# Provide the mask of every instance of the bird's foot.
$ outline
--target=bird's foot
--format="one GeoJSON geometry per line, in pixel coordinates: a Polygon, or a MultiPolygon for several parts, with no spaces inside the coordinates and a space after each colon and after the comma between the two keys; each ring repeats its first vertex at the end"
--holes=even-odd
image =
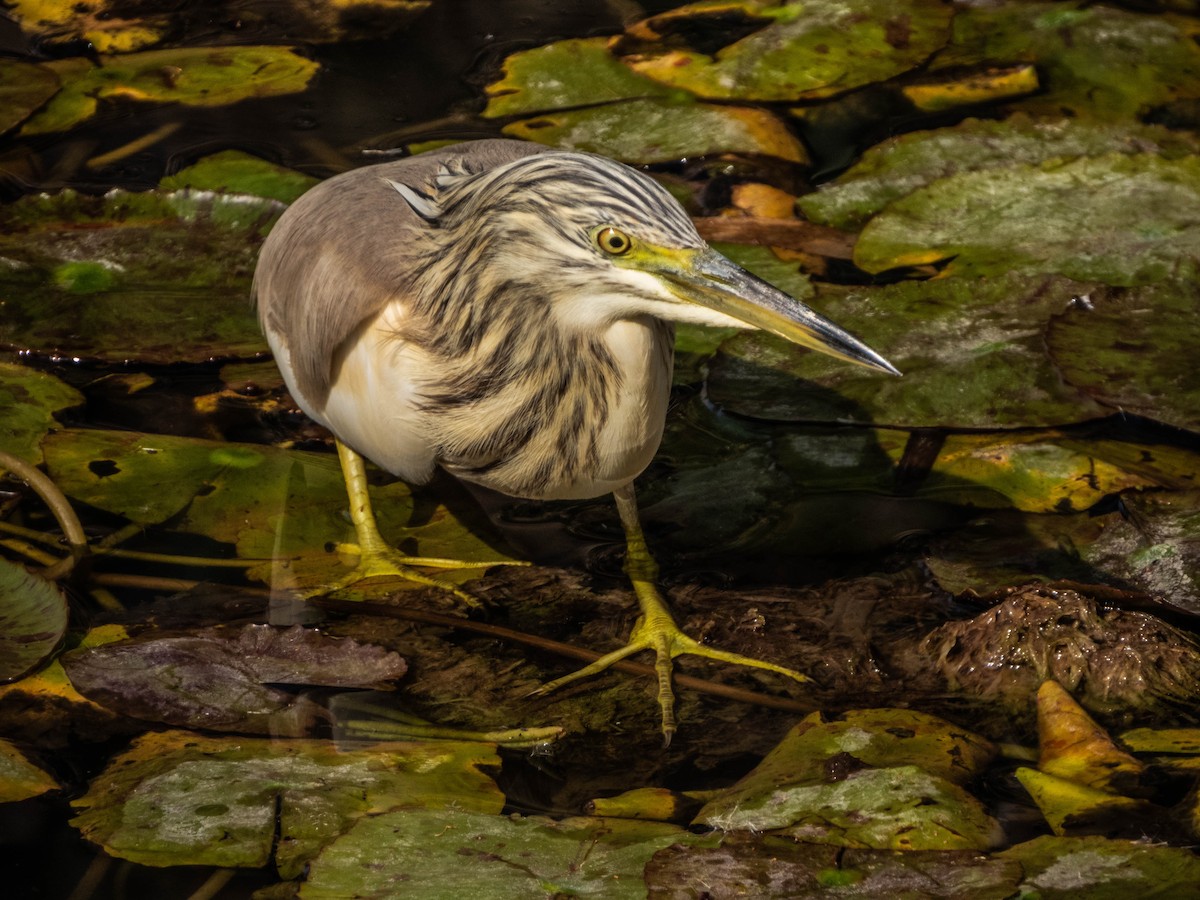
{"type": "Polygon", "coordinates": [[[456,570],[485,569],[500,565],[527,566],[528,562],[516,560],[471,561],[442,558],[409,556],[390,547],[374,547],[365,549],[353,544],[339,544],[337,550],[344,552],[357,553],[360,559],[353,569],[321,590],[324,595],[348,590],[368,580],[379,579],[399,580],[439,588],[452,594],[471,608],[482,608],[484,603],[449,580],[424,574],[418,568],[452,569],[456,570]]]}
{"type": "Polygon", "coordinates": [[[656,611],[638,618],[627,645],[570,674],[547,683],[532,692],[530,696],[541,696],[572,682],[595,675],[634,653],[649,649],[656,654],[655,667],[658,685],[658,699],[661,711],[664,746],[669,744],[676,729],[674,710],[675,699],[671,681],[674,658],[681,655],[701,656],[723,662],[767,670],[805,683],[809,680],[805,675],[777,664],[704,645],[683,633],[669,613],[656,611]]]}

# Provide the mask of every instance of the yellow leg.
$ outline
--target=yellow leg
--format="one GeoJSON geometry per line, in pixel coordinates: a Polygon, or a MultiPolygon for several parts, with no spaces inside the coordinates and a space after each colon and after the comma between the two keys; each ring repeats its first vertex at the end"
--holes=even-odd
{"type": "Polygon", "coordinates": [[[655,584],[658,574],[658,567],[648,548],[640,525],[633,486],[629,485],[613,493],[626,536],[627,548],[625,570],[631,579],[641,612],[626,645],[579,670],[542,686],[534,694],[544,694],[568,683],[597,674],[618,661],[643,650],[653,650],[656,655],[655,667],[658,681],[658,698],[662,714],[662,726],[665,742],[669,744],[676,727],[671,679],[674,657],[687,654],[705,657],[729,663],[769,670],[801,682],[809,680],[802,674],[777,664],[706,646],[689,637],[678,628],[655,584]]]}
{"type": "Polygon", "coordinates": [[[482,606],[480,601],[449,581],[428,576],[416,571],[415,567],[455,569],[484,569],[497,565],[529,565],[519,561],[467,561],[450,559],[407,556],[388,544],[379,531],[370,503],[365,464],[361,455],[338,440],[336,444],[349,498],[349,509],[357,540],[357,546],[343,545],[347,549],[358,552],[360,560],[353,570],[325,589],[329,593],[347,588],[369,578],[384,576],[397,577],[419,584],[439,587],[453,594],[472,607],[482,606]]]}

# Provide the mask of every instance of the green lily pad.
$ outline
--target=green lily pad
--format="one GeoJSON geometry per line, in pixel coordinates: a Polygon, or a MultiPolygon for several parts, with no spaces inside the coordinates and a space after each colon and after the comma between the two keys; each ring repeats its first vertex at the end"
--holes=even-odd
{"type": "Polygon", "coordinates": [[[252,155],[234,150],[227,150],[203,158],[193,165],[163,178],[158,186],[162,190],[171,191],[185,188],[223,193],[246,194],[290,203],[318,183],[318,179],[284,167],[275,165],[252,155]]]}
{"type": "Polygon", "coordinates": [[[72,651],[61,658],[72,684],[84,696],[126,716],[184,727],[281,736],[295,735],[303,718],[299,712],[314,712],[308,700],[270,686],[280,684],[349,687],[385,687],[405,673],[406,665],[397,654],[352,640],[335,638],[296,626],[286,630],[251,624],[235,632],[211,628],[187,635],[156,636],[72,651]]]}
{"type": "Polygon", "coordinates": [[[782,121],[765,110],[744,107],[645,99],[550,113],[508,124],[502,130],[507,135],[564,149],[597,153],[631,163],[647,164],[678,161],[683,158],[731,153],[767,155],[797,163],[808,161],[803,147],[782,121]]]}
{"type": "MultiPolygon", "coordinates": [[[[927,787],[925,774],[952,784],[962,784],[977,776],[995,754],[995,748],[987,741],[934,716],[907,710],[853,710],[832,721],[825,721],[819,712],[804,718],[746,777],[705,804],[695,821],[723,829],[748,828],[763,830],[788,826],[799,810],[834,802],[836,794],[807,791],[792,792],[792,788],[827,788],[831,768],[852,757],[850,772],[865,766],[897,773],[906,767],[919,765],[926,771],[918,781],[927,787]]],[[[851,846],[882,846],[871,843],[851,846]]]]}
{"type": "Polygon", "coordinates": [[[140,193],[111,192],[103,197],[85,197],[66,190],[58,195],[29,196],[0,208],[0,256],[9,263],[0,270],[0,299],[6,311],[0,326],[0,344],[47,354],[125,362],[134,359],[163,363],[258,355],[267,349],[248,298],[259,244],[283,207],[275,201],[200,192],[140,193]]]}
{"type": "Polygon", "coordinates": [[[359,819],[403,806],[410,808],[455,806],[465,812],[498,814],[505,800],[493,781],[480,769],[500,765],[491,745],[447,742],[379,744],[351,751],[325,741],[207,738],[189,732],[169,731],[142,736],[93,781],[87,794],[73,803],[78,814],[72,822],[86,838],[101,845],[109,855],[150,866],[197,865],[257,868],[274,862],[283,878],[295,877],[310,859],[359,819]]]}
{"type": "Polygon", "coordinates": [[[78,391],[51,375],[26,367],[0,361],[0,408],[6,411],[0,419],[0,449],[35,465],[42,462],[41,441],[48,432],[59,426],[54,417],[56,412],[82,404],[85,400],[78,391]]]}
{"type": "Polygon", "coordinates": [[[905,374],[902,378],[883,376],[761,334],[748,333],[729,339],[709,365],[708,391],[711,401],[732,412],[779,421],[845,421],[915,427],[977,427],[1048,426],[1100,417],[1109,412],[1084,393],[1066,384],[1045,353],[1044,331],[1050,319],[1088,291],[1088,286],[1061,279],[1007,275],[985,280],[947,279],[902,283],[875,288],[825,288],[810,305],[878,350],[905,374]]]}
{"type": "Polygon", "coordinates": [[[1013,271],[1058,273],[1077,279],[1093,279],[1116,285],[1137,285],[1195,273],[1200,255],[1200,230],[1193,212],[1200,203],[1200,155],[1173,160],[1146,153],[1129,155],[1114,154],[953,174],[892,203],[866,225],[854,249],[854,262],[868,272],[947,261],[945,272],[968,275],[997,275],[1013,271]]]}
{"type": "Polygon", "coordinates": [[[62,81],[63,87],[44,110],[24,125],[22,135],[33,135],[67,130],[95,114],[100,101],[121,99],[142,102],[175,103],[206,107],[227,105],[247,99],[272,97],[304,91],[319,66],[288,47],[270,46],[230,45],[221,47],[178,48],[101,58],[98,66],[76,57],[46,64],[62,81]]]}
{"type": "Polygon", "coordinates": [[[0,683],[15,680],[37,667],[55,651],[65,635],[69,616],[66,599],[54,584],[5,559],[0,558],[0,683]]]}
{"type": "Polygon", "coordinates": [[[50,774],[30,760],[16,745],[6,739],[0,739],[0,804],[21,801],[58,789],[58,783],[50,774]]]}
{"type": "Polygon", "coordinates": [[[1182,899],[1194,895],[1196,883],[1200,883],[1200,860],[1190,850],[1131,840],[1113,840],[1098,836],[1080,837],[1057,837],[1043,836],[1001,851],[995,857],[1020,862],[1026,875],[1020,887],[1020,896],[1050,900],[1075,900],[1085,896],[1090,900],[1125,900],[1134,896],[1182,899]]]}
{"type": "Polygon", "coordinates": [[[59,90],[59,78],[52,70],[41,65],[8,58],[0,59],[0,134],[5,133],[29,117],[59,90]]]}
{"type": "Polygon", "coordinates": [[[768,101],[783,101],[820,98],[890,78],[917,67],[946,43],[952,10],[936,0],[862,0],[850,6],[836,0],[807,0],[800,2],[695,3],[641,23],[637,30],[644,35],[702,25],[706,16],[739,13],[748,20],[761,20],[762,28],[716,51],[715,58],[705,53],[649,47],[626,59],[635,71],[673,87],[683,88],[705,98],[768,101]]]}
{"type": "Polygon", "coordinates": [[[1074,119],[1034,119],[1018,114],[1001,121],[970,119],[951,127],[900,135],[868,149],[857,163],[832,182],[797,200],[797,205],[810,220],[845,229],[856,229],[889,204],[944,177],[960,172],[1010,166],[1016,163],[1042,163],[1050,159],[1121,154],[1153,153],[1170,160],[1200,151],[1200,142],[1186,133],[1128,122],[1116,124],[1074,119]]]}
{"type": "Polygon", "coordinates": [[[707,823],[725,830],[742,829],[780,829],[797,840],[856,848],[906,850],[981,850],[1000,845],[1004,835],[998,823],[987,814],[982,804],[957,785],[912,765],[890,768],[858,770],[833,783],[786,786],[775,791],[754,808],[734,807],[722,816],[706,818],[707,823]]]}
{"type": "Polygon", "coordinates": [[[1190,357],[1194,344],[1194,325],[1200,309],[1200,290],[1195,283],[1173,281],[1164,285],[1153,285],[1134,292],[1112,291],[1100,292],[1062,312],[1051,321],[1047,341],[1050,353],[1065,380],[1109,408],[1151,417],[1182,428],[1200,429],[1200,383],[1190,357]]]}
{"type": "MultiPolygon", "coordinates": [[[[235,544],[241,557],[279,559],[278,572],[267,562],[257,575],[280,578],[299,569],[311,577],[327,581],[340,565],[338,556],[326,548],[355,538],[344,512],[348,501],[338,461],[333,455],[177,437],[93,430],[65,431],[51,437],[45,444],[47,467],[58,485],[72,498],[149,526],[170,521],[173,529],[235,544]]],[[[397,543],[402,536],[413,537],[425,555],[466,559],[496,559],[498,553],[476,534],[491,535],[482,521],[460,522],[441,504],[429,511],[421,527],[405,529],[414,504],[404,483],[397,481],[371,489],[372,500],[383,535],[397,543]]]]}
{"type": "Polygon", "coordinates": [[[676,96],[680,93],[634,72],[611,54],[609,37],[564,40],[509,55],[504,61],[502,78],[487,86],[488,103],[483,113],[484,117],[501,117],[596,105],[623,100],[676,96]]]}
{"type": "Polygon", "coordinates": [[[1156,808],[1146,801],[1117,795],[1033,769],[1022,767],[1015,770],[1015,777],[1029,793],[1056,835],[1083,834],[1102,832],[1106,834],[1129,833],[1122,825],[1130,825],[1135,831],[1143,828],[1141,821],[1155,816],[1156,808]]]}
{"type": "Polygon", "coordinates": [[[1005,900],[1014,896],[1023,872],[1017,862],[986,857],[974,851],[908,851],[903,853],[856,849],[840,849],[824,845],[802,843],[772,835],[729,834],[717,848],[674,846],[658,852],[647,866],[645,876],[654,900],[691,900],[697,896],[728,897],[744,896],[772,900],[789,900],[827,896],[871,900],[882,898],[970,898],[974,900],[1005,900]]]}
{"type": "Polygon", "coordinates": [[[1057,116],[1065,111],[1114,121],[1134,119],[1161,105],[1200,97],[1200,51],[1195,42],[1195,20],[1160,13],[1144,14],[1074,0],[1060,3],[1009,3],[958,9],[954,16],[951,46],[937,57],[936,66],[972,65],[982,61],[1008,63],[1022,61],[1037,62],[1045,92],[1020,102],[1022,108],[1057,116]]]}
{"type": "Polygon", "coordinates": [[[298,895],[304,900],[319,900],[350,897],[383,898],[404,894],[437,900],[467,897],[599,897],[611,900],[646,897],[641,871],[656,851],[674,844],[715,843],[715,838],[701,838],[673,825],[627,819],[580,818],[557,821],[539,817],[487,816],[464,810],[406,810],[360,819],[345,836],[332,844],[314,861],[298,895]]]}

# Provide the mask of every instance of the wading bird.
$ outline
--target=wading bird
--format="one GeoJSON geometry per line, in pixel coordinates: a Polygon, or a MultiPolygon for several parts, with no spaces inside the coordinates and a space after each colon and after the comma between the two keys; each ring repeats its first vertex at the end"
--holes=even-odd
{"type": "Polygon", "coordinates": [[[627,539],[626,568],[642,611],[626,646],[542,688],[543,692],[598,672],[641,649],[655,652],[663,733],[668,741],[675,728],[671,659],[684,653],[769,670],[801,681],[805,676],[781,666],[699,644],[679,629],[655,585],[657,570],[639,525],[633,483],[658,449],[664,425],[673,366],[673,322],[761,329],[850,362],[898,375],[888,362],[853,336],[709,248],[678,203],[651,177],[601,156],[550,150],[518,141],[485,140],[347,172],[316,186],[287,209],[262,248],[254,280],[259,317],[287,385],[298,406],[336,436],[361,553],[358,567],[334,587],[383,573],[448,586],[416,569],[457,562],[408,557],[387,546],[376,528],[367,495],[363,457],[414,485],[428,481],[435,467],[514,497],[534,499],[590,498],[613,492],[627,539]]]}

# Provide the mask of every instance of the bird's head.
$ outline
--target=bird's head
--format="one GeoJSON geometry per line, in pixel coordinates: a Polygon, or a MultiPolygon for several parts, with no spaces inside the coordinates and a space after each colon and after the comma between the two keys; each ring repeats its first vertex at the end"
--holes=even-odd
{"type": "Polygon", "coordinates": [[[898,371],[875,351],[813,310],[719,254],[701,238],[682,206],[655,180],[623,164],[592,154],[544,151],[483,172],[443,169],[429,190],[392,182],[413,211],[432,226],[430,239],[440,246],[432,258],[452,258],[456,275],[474,265],[492,286],[500,283],[533,287],[562,326],[594,330],[621,319],[648,317],[713,326],[762,329],[809,348],[863,366],[899,375],[898,371]]]}

